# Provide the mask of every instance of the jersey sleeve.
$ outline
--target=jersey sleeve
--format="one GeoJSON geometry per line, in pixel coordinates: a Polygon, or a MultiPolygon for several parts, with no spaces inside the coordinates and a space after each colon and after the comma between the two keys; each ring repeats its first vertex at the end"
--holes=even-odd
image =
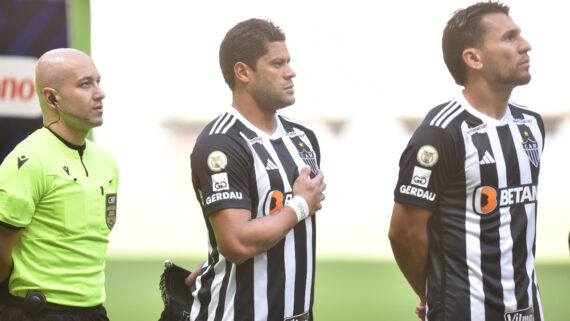
{"type": "Polygon", "coordinates": [[[191,155],[191,164],[193,185],[206,216],[223,209],[234,208],[252,210],[251,205],[250,193],[252,165],[252,158],[245,146],[227,135],[220,134],[205,136],[198,140],[191,155]]]}
{"type": "Polygon", "coordinates": [[[400,167],[397,185],[394,192],[396,202],[418,206],[432,211],[436,209],[440,195],[447,186],[449,175],[455,167],[454,162],[456,158],[456,150],[455,145],[449,134],[441,128],[430,126],[422,126],[417,129],[410,140],[400,159],[400,167]]]}
{"type": "Polygon", "coordinates": [[[0,221],[13,227],[22,228],[26,227],[31,221],[38,203],[44,190],[44,175],[39,157],[33,153],[21,150],[14,150],[6,157],[0,167],[0,221]]]}

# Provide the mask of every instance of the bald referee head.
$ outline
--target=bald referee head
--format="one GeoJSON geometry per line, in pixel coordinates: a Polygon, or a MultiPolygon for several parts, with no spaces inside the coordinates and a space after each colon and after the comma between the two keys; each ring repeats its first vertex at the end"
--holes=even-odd
{"type": "Polygon", "coordinates": [[[61,136],[78,145],[82,145],[90,129],[101,125],[103,121],[103,101],[105,94],[99,85],[101,77],[97,68],[91,58],[81,51],[70,48],[62,48],[48,51],[39,58],[35,71],[36,77],[36,90],[42,111],[44,125],[61,136]]]}

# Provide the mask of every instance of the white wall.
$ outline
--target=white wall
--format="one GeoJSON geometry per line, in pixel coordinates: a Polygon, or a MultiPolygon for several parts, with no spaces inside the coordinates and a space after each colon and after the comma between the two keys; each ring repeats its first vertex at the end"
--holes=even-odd
{"type": "MultiPolygon", "coordinates": [[[[94,0],[92,4],[92,53],[102,75],[102,86],[107,95],[105,102],[105,125],[95,131],[96,140],[114,152],[119,162],[121,174],[118,217],[109,250],[112,256],[139,255],[205,255],[207,246],[204,223],[190,183],[189,156],[193,142],[192,135],[176,135],[162,125],[166,120],[203,121],[213,118],[229,106],[231,97],[219,70],[218,49],[226,31],[238,22],[251,17],[269,18],[284,29],[297,77],[295,81],[297,103],[282,113],[313,127],[321,139],[324,169],[328,186],[325,206],[318,218],[318,256],[391,257],[387,234],[399,156],[409,136],[395,119],[400,116],[420,117],[430,108],[453,97],[458,91],[441,58],[441,34],[446,21],[455,9],[469,5],[473,1],[304,1],[300,0],[282,1],[106,1],[94,0]],[[340,119],[349,123],[341,135],[332,134],[323,123],[324,119],[340,119]],[[391,139],[379,140],[386,132],[391,139]],[[383,118],[379,126],[374,117],[383,118]]],[[[511,15],[533,47],[531,54],[532,84],[514,90],[513,99],[548,115],[567,115],[570,108],[565,98],[570,70],[565,57],[570,50],[566,37],[570,24],[565,15],[569,6],[565,1],[511,1],[511,15]]],[[[565,122],[558,133],[547,140],[541,175],[537,258],[566,258],[568,254],[566,241],[570,224],[570,203],[563,188],[570,177],[565,169],[569,154],[570,124],[565,122]]]]}

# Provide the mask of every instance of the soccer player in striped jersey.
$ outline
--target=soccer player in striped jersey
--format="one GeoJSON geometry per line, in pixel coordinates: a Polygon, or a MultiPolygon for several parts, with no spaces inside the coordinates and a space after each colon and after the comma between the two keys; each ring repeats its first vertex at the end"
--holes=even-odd
{"type": "Polygon", "coordinates": [[[251,19],[240,23],[228,31],[220,47],[220,64],[224,78],[233,93],[232,106],[224,113],[207,125],[198,138],[191,156],[192,182],[203,211],[209,238],[208,262],[202,267],[192,288],[190,320],[312,320],[314,283],[316,224],[314,213],[321,208],[325,187],[323,175],[319,168],[320,152],[316,137],[312,131],[277,114],[278,110],[295,103],[292,78],[297,75],[289,64],[290,58],[283,32],[270,21],[251,19]]]}
{"type": "Polygon", "coordinates": [[[456,83],[465,87],[456,98],[431,110],[413,135],[402,155],[389,234],[394,255],[401,270],[421,300],[416,312],[421,319],[443,321],[544,320],[534,265],[538,175],[545,134],[542,118],[535,112],[508,100],[513,89],[530,81],[528,53],[531,47],[509,15],[509,7],[495,2],[481,2],[454,13],[443,32],[443,52],[445,62],[456,83]]]}

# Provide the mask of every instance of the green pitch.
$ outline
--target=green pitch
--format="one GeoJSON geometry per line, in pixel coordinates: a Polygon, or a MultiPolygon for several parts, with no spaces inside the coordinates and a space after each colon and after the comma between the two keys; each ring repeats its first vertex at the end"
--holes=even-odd
{"type": "MultiPolygon", "coordinates": [[[[413,311],[417,303],[417,299],[401,274],[393,261],[325,260],[318,260],[316,269],[315,302],[314,309],[315,321],[343,321],[347,320],[362,321],[416,321],[413,311]]],[[[157,321],[162,309],[162,303],[158,287],[159,276],[163,268],[163,259],[120,260],[112,259],[107,262],[107,300],[106,305],[111,321],[157,321]]],[[[545,317],[549,321],[569,321],[568,307],[570,283],[570,260],[560,263],[538,263],[537,269],[545,317]]],[[[192,270],[199,260],[173,260],[178,264],[192,270]]]]}

